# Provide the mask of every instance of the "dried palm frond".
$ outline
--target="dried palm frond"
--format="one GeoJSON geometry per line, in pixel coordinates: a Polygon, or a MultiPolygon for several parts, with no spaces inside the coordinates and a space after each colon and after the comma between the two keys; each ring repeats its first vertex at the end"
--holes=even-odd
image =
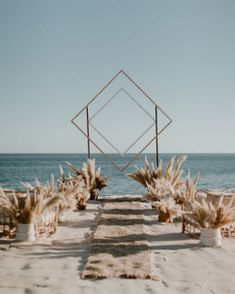
{"type": "Polygon", "coordinates": [[[194,201],[191,205],[191,211],[187,213],[191,216],[190,217],[194,219],[200,227],[205,228],[219,228],[224,227],[234,222],[235,222],[235,208],[233,205],[234,198],[233,200],[232,196],[231,199],[229,203],[225,204],[223,204],[223,197],[224,196],[220,197],[218,201],[214,202],[208,201],[205,199],[201,199],[199,202],[198,200],[194,201]]]}

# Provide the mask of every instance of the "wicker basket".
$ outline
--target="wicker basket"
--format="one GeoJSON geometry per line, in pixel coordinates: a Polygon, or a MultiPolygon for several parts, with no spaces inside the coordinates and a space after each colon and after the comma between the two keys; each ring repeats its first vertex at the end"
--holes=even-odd
{"type": "Polygon", "coordinates": [[[159,222],[163,222],[168,223],[170,222],[170,214],[168,213],[169,212],[165,213],[161,211],[159,213],[158,220],[159,222]]]}
{"type": "MultiPolygon", "coordinates": [[[[46,237],[56,232],[58,225],[58,205],[55,205],[50,208],[46,209],[43,214],[34,218],[33,226],[35,231],[35,235],[36,239],[40,237],[46,237]]],[[[12,218],[0,209],[0,237],[6,237],[11,239],[15,238],[16,234],[16,232],[21,225],[22,224],[18,224],[18,228],[17,229],[17,224],[15,222],[14,223],[12,218]]],[[[22,240],[23,236],[19,235],[17,237],[18,240],[22,240]]],[[[32,238],[30,237],[30,238],[32,242],[32,238]]]]}

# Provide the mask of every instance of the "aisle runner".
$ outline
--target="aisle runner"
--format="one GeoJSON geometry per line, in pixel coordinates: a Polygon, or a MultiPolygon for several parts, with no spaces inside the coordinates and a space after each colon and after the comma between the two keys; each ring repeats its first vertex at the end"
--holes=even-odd
{"type": "Polygon", "coordinates": [[[144,211],[143,204],[138,202],[114,202],[110,203],[105,203],[103,212],[92,241],[90,255],[84,270],[82,274],[82,278],[91,278],[93,279],[111,277],[121,278],[146,279],[158,279],[152,273],[151,268],[151,264],[149,248],[146,233],[148,221],[144,215],[144,211]]]}

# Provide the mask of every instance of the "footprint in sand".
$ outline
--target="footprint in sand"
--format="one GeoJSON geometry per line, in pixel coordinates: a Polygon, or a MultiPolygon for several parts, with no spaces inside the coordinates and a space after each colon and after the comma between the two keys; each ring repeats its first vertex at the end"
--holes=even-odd
{"type": "Polygon", "coordinates": [[[30,264],[25,264],[22,268],[22,270],[26,270],[31,268],[30,264]]]}
{"type": "Polygon", "coordinates": [[[155,294],[156,293],[153,289],[152,290],[148,284],[146,287],[146,291],[152,294],[155,294]]]}
{"type": "Polygon", "coordinates": [[[168,288],[169,287],[168,283],[164,280],[162,280],[162,284],[166,287],[168,288]]]}

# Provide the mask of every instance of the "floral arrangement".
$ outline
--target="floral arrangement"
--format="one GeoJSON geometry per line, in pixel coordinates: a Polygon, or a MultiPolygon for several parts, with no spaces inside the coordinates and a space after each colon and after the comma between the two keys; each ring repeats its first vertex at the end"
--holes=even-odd
{"type": "Polygon", "coordinates": [[[100,191],[107,186],[107,177],[103,176],[101,173],[101,167],[96,170],[95,165],[95,159],[88,159],[87,163],[84,163],[82,169],[79,169],[67,162],[71,170],[75,175],[75,180],[77,176],[78,177],[81,177],[83,180],[90,195],[90,199],[95,200],[97,200],[99,195],[99,191],[100,191]]]}
{"type": "Polygon", "coordinates": [[[235,222],[235,212],[234,199],[232,196],[231,199],[227,204],[223,204],[223,196],[221,196],[217,201],[213,202],[202,198],[203,199],[194,200],[191,204],[191,208],[189,212],[187,214],[202,228],[208,228],[217,229],[223,227],[225,227],[230,224],[234,222],[235,222]]]}
{"type": "Polygon", "coordinates": [[[55,205],[61,198],[57,196],[48,197],[44,192],[35,193],[31,196],[29,191],[21,196],[17,195],[13,190],[12,193],[6,193],[0,188],[0,206],[3,212],[5,212],[17,223],[25,224],[29,224],[33,222],[34,218],[35,217],[41,214],[48,208],[55,205]]]}
{"type": "Polygon", "coordinates": [[[57,188],[60,196],[62,200],[60,202],[60,210],[67,210],[74,211],[78,209],[85,209],[86,207],[86,203],[89,198],[89,193],[87,189],[84,181],[81,176],[73,177],[70,176],[66,178],[64,174],[64,172],[61,166],[60,167],[60,173],[61,173],[60,177],[58,181],[58,186],[57,188]]]}

